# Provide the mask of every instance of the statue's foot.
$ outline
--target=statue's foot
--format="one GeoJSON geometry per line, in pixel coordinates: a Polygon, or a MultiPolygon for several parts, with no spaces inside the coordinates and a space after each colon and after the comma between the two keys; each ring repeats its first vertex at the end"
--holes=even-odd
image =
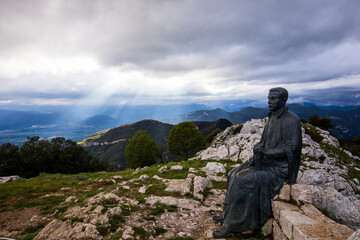
{"type": "Polygon", "coordinates": [[[212,217],[213,219],[214,220],[217,222],[223,222],[224,220],[224,215],[215,215],[212,217]]]}
{"type": "Polygon", "coordinates": [[[218,229],[214,231],[213,232],[213,237],[216,238],[225,238],[232,235],[233,233],[231,229],[228,225],[224,225],[218,229]]]}

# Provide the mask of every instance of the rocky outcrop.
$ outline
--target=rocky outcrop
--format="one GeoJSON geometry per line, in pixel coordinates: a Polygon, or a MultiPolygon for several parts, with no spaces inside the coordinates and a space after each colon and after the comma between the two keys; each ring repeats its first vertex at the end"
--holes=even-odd
{"type": "Polygon", "coordinates": [[[260,141],[261,136],[265,123],[266,119],[258,119],[256,120],[252,120],[247,122],[242,125],[234,125],[228,128],[217,136],[213,142],[211,143],[210,147],[205,150],[199,152],[195,158],[195,159],[208,160],[227,160],[238,161],[240,158],[242,161],[246,161],[252,157],[252,150],[255,145],[260,141]]]}

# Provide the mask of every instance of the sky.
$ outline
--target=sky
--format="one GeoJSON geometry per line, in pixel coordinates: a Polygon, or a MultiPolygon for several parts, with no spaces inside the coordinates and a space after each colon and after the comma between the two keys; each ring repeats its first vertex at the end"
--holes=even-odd
{"type": "Polygon", "coordinates": [[[205,104],[218,101],[266,102],[268,90],[273,87],[285,87],[289,92],[289,103],[311,102],[320,105],[360,105],[360,4],[358,0],[348,1],[316,1],[310,0],[300,1],[200,0],[100,0],[46,0],[42,1],[28,0],[0,0],[0,106],[13,105],[107,105],[189,104],[194,103],[205,104]]]}

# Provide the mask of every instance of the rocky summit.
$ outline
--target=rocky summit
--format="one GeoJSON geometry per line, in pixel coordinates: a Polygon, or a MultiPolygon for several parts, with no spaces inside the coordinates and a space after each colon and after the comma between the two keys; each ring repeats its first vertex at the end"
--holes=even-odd
{"type": "MultiPolygon", "coordinates": [[[[226,176],[229,171],[252,157],[252,148],[260,139],[266,119],[255,119],[240,125],[234,125],[219,133],[208,148],[197,153],[195,157],[186,161],[174,161],[162,163],[139,169],[108,173],[104,172],[72,175],[51,175],[43,174],[36,178],[0,184],[0,237],[23,239],[199,239],[212,239],[212,231],[221,226],[212,220],[213,214],[220,214],[226,190],[226,176]]],[[[285,184],[278,195],[272,200],[273,216],[260,231],[250,234],[233,236],[227,239],[359,239],[360,233],[360,190],[359,181],[360,159],[339,147],[339,141],[327,132],[308,124],[303,124],[303,137],[302,161],[296,185],[285,184]]]]}

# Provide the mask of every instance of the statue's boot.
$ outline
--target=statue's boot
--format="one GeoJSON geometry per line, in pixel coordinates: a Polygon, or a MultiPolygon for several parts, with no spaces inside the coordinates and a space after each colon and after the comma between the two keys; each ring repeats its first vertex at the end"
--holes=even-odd
{"type": "Polygon", "coordinates": [[[225,224],[223,225],[218,229],[214,231],[213,232],[213,237],[216,238],[225,238],[232,235],[233,234],[232,229],[229,225],[225,224]]]}
{"type": "Polygon", "coordinates": [[[224,220],[224,215],[215,215],[212,217],[213,219],[214,220],[217,222],[223,222],[224,220]]]}

